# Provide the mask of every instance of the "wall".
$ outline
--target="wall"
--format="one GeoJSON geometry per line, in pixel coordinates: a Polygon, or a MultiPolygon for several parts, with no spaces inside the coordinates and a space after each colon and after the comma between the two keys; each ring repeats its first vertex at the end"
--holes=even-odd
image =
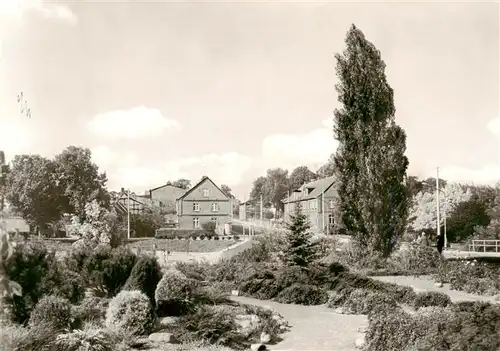
{"type": "Polygon", "coordinates": [[[162,201],[164,209],[169,210],[175,211],[175,204],[176,200],[184,194],[188,190],[182,189],[171,185],[167,185],[157,189],[150,190],[151,200],[155,206],[160,206],[159,202],[162,201]]]}
{"type": "Polygon", "coordinates": [[[193,228],[193,218],[199,218],[199,224],[201,229],[203,223],[211,222],[212,217],[218,217],[218,226],[220,227],[224,225],[225,223],[230,221],[230,216],[227,214],[220,214],[218,215],[187,215],[179,216],[178,219],[179,228],[186,229],[193,228]]]}

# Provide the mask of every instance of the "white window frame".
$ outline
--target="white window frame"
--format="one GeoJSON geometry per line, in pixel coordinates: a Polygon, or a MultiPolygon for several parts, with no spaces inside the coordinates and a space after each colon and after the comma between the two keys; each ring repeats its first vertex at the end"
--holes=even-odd
{"type": "Polygon", "coordinates": [[[208,191],[210,190],[205,188],[203,189],[202,190],[203,197],[209,197],[210,192],[208,191]]]}
{"type": "Polygon", "coordinates": [[[200,228],[200,226],[199,217],[194,217],[193,220],[193,228],[200,228]]]}
{"type": "Polygon", "coordinates": [[[200,212],[200,203],[194,202],[193,203],[193,211],[196,212],[200,212]]]}
{"type": "Polygon", "coordinates": [[[332,209],[334,208],[334,200],[329,200],[329,208],[332,209]]]}
{"type": "Polygon", "coordinates": [[[333,214],[329,214],[328,217],[328,221],[329,225],[334,225],[335,223],[335,219],[333,214]]]}
{"type": "Polygon", "coordinates": [[[219,212],[219,204],[217,202],[213,202],[211,205],[211,211],[214,212],[219,212]]]}

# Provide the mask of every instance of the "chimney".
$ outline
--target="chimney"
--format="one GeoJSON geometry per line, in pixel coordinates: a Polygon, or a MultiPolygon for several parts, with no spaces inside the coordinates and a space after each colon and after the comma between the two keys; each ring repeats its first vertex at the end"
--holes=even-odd
{"type": "Polygon", "coordinates": [[[123,192],[124,194],[125,190],[122,186],[121,191],[122,194],[123,192]]]}

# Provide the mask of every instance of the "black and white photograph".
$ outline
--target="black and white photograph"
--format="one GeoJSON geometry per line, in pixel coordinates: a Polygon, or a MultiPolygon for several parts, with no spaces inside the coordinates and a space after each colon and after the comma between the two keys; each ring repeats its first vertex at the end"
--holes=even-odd
{"type": "Polygon", "coordinates": [[[0,0],[0,351],[500,351],[500,1],[142,0],[0,0]]]}

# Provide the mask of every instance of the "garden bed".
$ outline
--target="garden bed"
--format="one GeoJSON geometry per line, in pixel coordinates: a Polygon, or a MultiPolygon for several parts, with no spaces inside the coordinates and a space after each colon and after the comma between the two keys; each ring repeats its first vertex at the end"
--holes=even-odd
{"type": "Polygon", "coordinates": [[[235,244],[240,241],[234,240],[195,240],[173,239],[172,240],[166,239],[150,239],[138,241],[130,242],[126,246],[132,249],[138,249],[150,252],[155,244],[157,250],[175,252],[218,252],[235,244]]]}

